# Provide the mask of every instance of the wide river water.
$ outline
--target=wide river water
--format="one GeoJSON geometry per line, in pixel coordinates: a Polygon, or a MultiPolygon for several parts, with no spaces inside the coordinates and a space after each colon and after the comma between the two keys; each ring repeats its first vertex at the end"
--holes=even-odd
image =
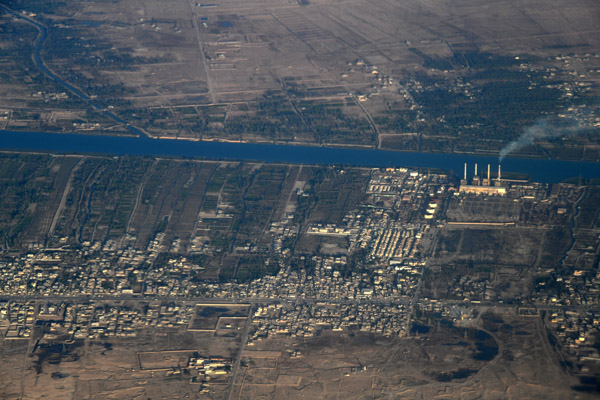
{"type": "MultiPolygon", "coordinates": [[[[481,156],[458,154],[443,154],[408,152],[366,149],[246,143],[194,141],[167,139],[151,139],[144,137],[135,137],[45,133],[37,132],[19,132],[0,130],[0,149],[39,152],[90,154],[125,155],[162,156],[207,159],[214,159],[277,162],[295,164],[344,165],[370,167],[403,167],[436,168],[454,172],[462,177],[465,162],[469,163],[469,174],[473,175],[473,165],[478,162],[480,171],[486,169],[488,164],[492,164],[492,171],[497,171],[498,157],[481,156]]],[[[506,157],[502,163],[502,171],[526,173],[532,181],[547,182],[559,182],[572,177],[600,178],[600,163],[559,161],[550,159],[531,159],[506,157]]]]}

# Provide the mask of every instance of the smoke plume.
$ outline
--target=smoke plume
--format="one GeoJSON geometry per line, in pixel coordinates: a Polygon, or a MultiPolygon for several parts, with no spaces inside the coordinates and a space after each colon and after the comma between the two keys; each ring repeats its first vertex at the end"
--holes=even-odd
{"type": "Polygon", "coordinates": [[[537,140],[542,139],[548,139],[566,136],[570,136],[580,134],[588,127],[584,122],[581,117],[572,113],[565,115],[561,115],[561,118],[554,118],[546,117],[539,120],[532,125],[524,129],[523,133],[517,138],[502,148],[499,154],[499,162],[502,162],[505,157],[509,154],[532,144],[537,140]]]}

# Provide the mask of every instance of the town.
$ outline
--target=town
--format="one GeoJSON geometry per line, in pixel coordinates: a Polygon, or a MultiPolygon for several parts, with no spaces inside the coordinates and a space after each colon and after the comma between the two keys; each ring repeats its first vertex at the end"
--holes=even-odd
{"type": "MultiPolygon", "coordinates": [[[[59,359],[61,368],[72,352],[79,355],[76,343],[104,345],[103,357],[117,347],[123,357],[128,353],[132,372],[183,380],[209,397],[244,391],[240,376],[256,373],[243,355],[275,350],[290,361],[309,357],[297,346],[330,335],[372,335],[394,340],[428,340],[435,331],[447,329],[434,319],[466,332],[482,329],[492,334],[484,346],[502,346],[500,335],[487,328],[494,315],[507,315],[535,331],[545,330],[569,373],[592,376],[597,370],[598,296],[600,281],[596,259],[599,227],[596,206],[600,193],[594,186],[537,183],[499,171],[467,165],[460,180],[450,174],[405,168],[359,169],[332,167],[308,167],[141,160],[128,161],[139,165],[139,187],[124,187],[134,205],[126,219],[90,226],[94,214],[79,219],[84,225],[72,231],[75,236],[63,236],[62,221],[74,213],[69,207],[71,196],[89,196],[67,184],[72,180],[87,180],[90,187],[108,183],[91,166],[103,165],[106,172],[123,161],[49,156],[41,160],[52,165],[48,191],[28,208],[41,213],[49,236],[36,241],[17,235],[4,237],[13,243],[0,261],[0,330],[4,347],[23,341],[30,343],[27,353],[38,358],[37,371],[55,368],[50,360],[59,359]],[[154,234],[142,227],[149,222],[135,216],[146,202],[147,173],[169,174],[172,168],[185,174],[179,184],[189,193],[205,193],[195,200],[197,220],[180,219],[178,213],[191,214],[186,205],[176,200],[157,214],[154,234]],[[234,178],[240,169],[252,170],[256,177],[245,185],[246,218],[252,217],[252,226],[239,217],[238,200],[228,185],[240,185],[234,178]],[[135,345],[149,336],[180,337],[187,347],[135,345]],[[267,219],[251,209],[252,197],[268,195],[274,199],[267,219]],[[232,273],[225,275],[210,271],[216,260],[235,260],[232,273]],[[350,176],[357,187],[345,195],[328,189],[350,176]],[[253,228],[242,236],[227,236],[232,223],[253,228]],[[343,206],[333,215],[320,212],[331,200],[343,206]],[[279,180],[278,193],[262,182],[279,180]],[[103,241],[93,239],[100,230],[107,233],[103,241]],[[121,238],[110,232],[124,225],[121,238]],[[63,353],[51,353],[57,344],[62,344],[63,353]],[[136,232],[147,234],[145,245],[136,232]]],[[[28,155],[4,159],[5,171],[15,170],[11,165],[28,165],[28,155]]],[[[462,369],[436,372],[437,377],[462,376],[462,369]]],[[[162,186],[153,195],[156,200],[173,191],[162,186]]],[[[489,357],[475,354],[475,360],[489,357]]]]}

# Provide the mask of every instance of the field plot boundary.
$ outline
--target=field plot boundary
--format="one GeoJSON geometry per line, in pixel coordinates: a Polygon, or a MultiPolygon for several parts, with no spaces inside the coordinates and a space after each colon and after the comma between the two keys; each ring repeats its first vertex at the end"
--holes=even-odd
{"type": "MultiPolygon", "coordinates": [[[[214,320],[214,326],[212,323],[210,327],[206,326],[198,327],[198,319],[203,317],[196,313],[190,320],[187,330],[191,332],[215,332],[219,326],[220,320],[240,320],[248,318],[247,313],[243,315],[218,315],[214,320]]],[[[234,308],[245,309],[251,307],[251,304],[247,303],[199,303],[195,305],[196,309],[203,308],[228,309],[236,309],[234,308]]],[[[220,313],[225,314],[225,312],[220,313]]]]}
{"type": "Polygon", "coordinates": [[[198,353],[198,350],[168,350],[166,351],[144,352],[136,352],[136,357],[138,362],[138,366],[141,371],[162,371],[171,370],[178,366],[169,365],[169,366],[153,368],[144,368],[142,358],[145,356],[150,356],[148,357],[163,355],[163,356],[180,354],[182,355],[187,354],[189,359],[194,353],[198,353]]]}

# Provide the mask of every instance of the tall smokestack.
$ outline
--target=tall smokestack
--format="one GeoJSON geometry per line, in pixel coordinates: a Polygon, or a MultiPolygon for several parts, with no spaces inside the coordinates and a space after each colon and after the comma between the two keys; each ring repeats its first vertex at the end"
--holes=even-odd
{"type": "Polygon", "coordinates": [[[476,177],[477,175],[477,174],[478,170],[477,172],[478,167],[477,163],[475,163],[474,174],[476,177]]]}
{"type": "Polygon", "coordinates": [[[464,166],[464,179],[466,182],[467,178],[467,163],[465,163],[464,166]]]}
{"type": "Polygon", "coordinates": [[[497,178],[498,182],[499,183],[501,179],[501,166],[499,163],[498,168],[498,174],[497,178]]]}
{"type": "Polygon", "coordinates": [[[487,185],[490,186],[491,184],[491,179],[490,168],[490,164],[488,164],[487,179],[487,185]]]}

